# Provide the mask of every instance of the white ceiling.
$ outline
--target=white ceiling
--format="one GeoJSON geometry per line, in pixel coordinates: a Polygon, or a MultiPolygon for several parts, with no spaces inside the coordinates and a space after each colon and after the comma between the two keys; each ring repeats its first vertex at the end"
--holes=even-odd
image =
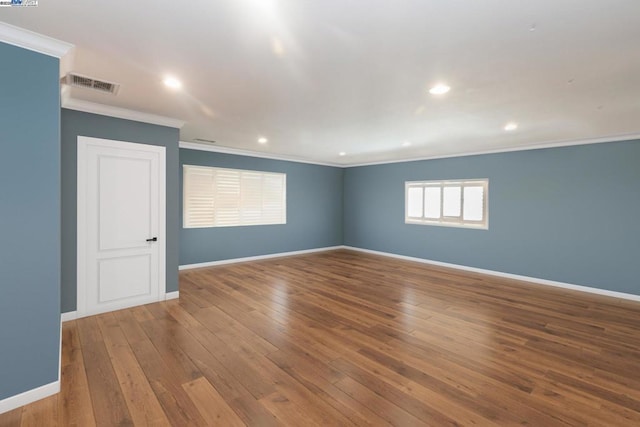
{"type": "Polygon", "coordinates": [[[137,1],[58,0],[41,2],[37,8],[0,8],[1,21],[75,44],[72,71],[122,84],[116,96],[75,88],[70,92],[73,98],[186,120],[180,140],[213,139],[216,145],[340,164],[352,164],[517,148],[524,146],[640,133],[640,0],[245,0],[137,1]],[[170,91],[161,81],[169,73],[184,82],[181,91],[170,91]],[[428,89],[437,82],[445,82],[453,89],[444,96],[429,95],[428,89]],[[505,132],[503,126],[512,120],[519,124],[517,131],[505,132]],[[260,135],[270,139],[264,146],[256,143],[260,135]]]}

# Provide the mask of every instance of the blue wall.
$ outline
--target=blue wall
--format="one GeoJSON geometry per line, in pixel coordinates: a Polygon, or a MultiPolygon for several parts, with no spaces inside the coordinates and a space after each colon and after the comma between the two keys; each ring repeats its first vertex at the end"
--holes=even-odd
{"type": "Polygon", "coordinates": [[[344,223],[346,245],[480,268],[640,295],[640,141],[632,141],[422,161],[349,168],[344,173],[345,210],[344,223]],[[460,179],[461,178],[489,178],[489,230],[480,230],[404,224],[404,182],[412,180],[460,179]]]}
{"type": "Polygon", "coordinates": [[[58,380],[60,324],[60,153],[59,62],[56,58],[0,43],[0,143],[3,151],[0,157],[0,400],[50,383],[58,380]]]}
{"type": "Polygon", "coordinates": [[[179,234],[178,163],[178,151],[179,129],[172,128],[71,110],[63,109],[62,114],[62,283],[62,294],[61,309],[63,313],[76,310],[77,276],[77,136],[84,136],[163,146],[166,147],[166,233],[167,238],[166,257],[166,291],[170,292],[178,290],[179,234]]]}
{"type": "MultiPolygon", "coordinates": [[[[183,265],[260,255],[342,245],[343,185],[343,170],[339,168],[234,155],[184,149],[180,149],[180,164],[197,165],[287,173],[287,224],[277,225],[188,229],[181,228],[180,237],[180,264],[183,265]]],[[[182,201],[182,174],[181,172],[180,199],[182,201]]],[[[182,208],[180,222],[182,228],[182,208]]]]}

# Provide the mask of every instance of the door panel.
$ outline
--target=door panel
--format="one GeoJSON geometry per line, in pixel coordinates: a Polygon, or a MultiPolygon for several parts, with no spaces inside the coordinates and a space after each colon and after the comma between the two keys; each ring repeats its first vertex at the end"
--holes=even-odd
{"type": "Polygon", "coordinates": [[[165,164],[164,147],[153,146],[83,137],[78,137],[78,316],[89,315],[156,301],[163,299],[165,292],[165,257],[164,220],[165,164]],[[158,241],[146,241],[156,236],[158,241]]]}
{"type": "Polygon", "coordinates": [[[99,287],[98,292],[98,303],[102,304],[124,299],[149,295],[152,291],[153,286],[151,282],[152,258],[148,253],[143,255],[100,259],[98,261],[98,283],[99,287]]]}
{"type": "Polygon", "coordinates": [[[146,247],[146,238],[153,237],[152,218],[152,203],[150,191],[151,185],[152,159],[129,159],[125,157],[119,157],[105,156],[98,154],[99,224],[99,240],[100,250],[108,250],[146,247]]]}

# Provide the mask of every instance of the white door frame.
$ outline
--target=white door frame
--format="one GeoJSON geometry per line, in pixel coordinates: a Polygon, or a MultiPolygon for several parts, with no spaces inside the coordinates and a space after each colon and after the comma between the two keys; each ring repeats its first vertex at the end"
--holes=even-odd
{"type": "Polygon", "coordinates": [[[120,307],[88,312],[86,305],[86,264],[87,260],[86,243],[87,237],[86,233],[87,219],[86,211],[87,173],[86,154],[88,146],[128,149],[157,153],[159,157],[158,171],[159,175],[158,218],[158,284],[159,290],[157,298],[152,298],[142,304],[166,300],[166,147],[97,138],[82,136],[78,136],[77,141],[77,309],[78,318],[124,308],[131,307],[126,302],[120,307]]]}

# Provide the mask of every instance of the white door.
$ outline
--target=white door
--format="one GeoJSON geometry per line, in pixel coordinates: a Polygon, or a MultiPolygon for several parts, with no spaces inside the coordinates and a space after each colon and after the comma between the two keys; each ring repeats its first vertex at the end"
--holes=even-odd
{"type": "Polygon", "coordinates": [[[79,317],[157,301],[165,297],[165,147],[147,145],[85,137],[79,136],[78,141],[78,254],[77,313],[79,317]]]}

